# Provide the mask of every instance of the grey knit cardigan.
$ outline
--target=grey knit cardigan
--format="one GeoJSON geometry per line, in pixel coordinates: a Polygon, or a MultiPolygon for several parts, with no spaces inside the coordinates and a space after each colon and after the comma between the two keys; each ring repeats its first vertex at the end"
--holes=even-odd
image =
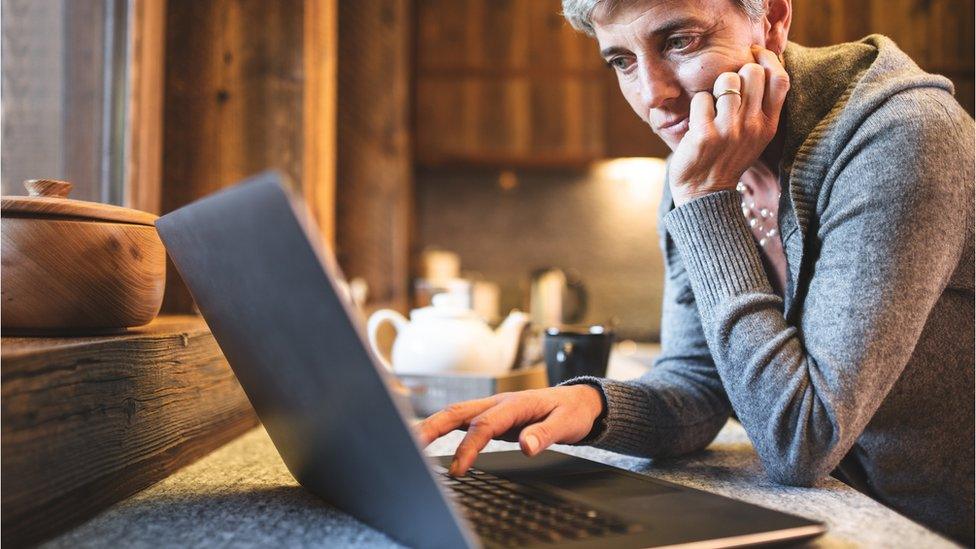
{"type": "Polygon", "coordinates": [[[583,443],[635,456],[674,456],[705,448],[733,413],[743,424],[770,479],[790,485],[811,485],[830,473],[905,515],[970,545],[974,538],[974,122],[952,97],[952,83],[943,77],[924,73],[891,40],[875,34],[858,42],[817,49],[790,44],[783,55],[792,84],[784,109],[785,150],[780,179],[779,227],[788,264],[785,297],[775,294],[734,191],[703,196],[675,209],[666,188],[661,209],[661,242],[666,260],[661,355],[647,375],[629,382],[580,377],[567,383],[591,383],[602,389],[606,413],[583,443]]]}

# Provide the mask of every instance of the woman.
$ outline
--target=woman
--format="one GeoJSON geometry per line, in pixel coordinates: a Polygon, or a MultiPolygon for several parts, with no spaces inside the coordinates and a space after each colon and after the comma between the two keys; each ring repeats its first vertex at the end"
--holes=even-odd
{"type": "Polygon", "coordinates": [[[580,377],[558,387],[460,403],[430,417],[418,427],[425,443],[461,426],[469,430],[457,451],[451,473],[463,475],[488,440],[515,432],[525,454],[534,455],[553,443],[579,443],[638,456],[675,456],[706,447],[732,413],[743,423],[770,478],[782,483],[809,486],[829,473],[901,512],[959,540],[972,543],[974,470],[973,121],[954,100],[949,80],[924,73],[888,39],[875,35],[858,42],[816,50],[787,42],[792,13],[790,0],[564,0],[564,14],[576,28],[595,36],[631,107],[672,149],[660,223],[667,266],[661,355],[648,375],[629,382],[580,377]]]}

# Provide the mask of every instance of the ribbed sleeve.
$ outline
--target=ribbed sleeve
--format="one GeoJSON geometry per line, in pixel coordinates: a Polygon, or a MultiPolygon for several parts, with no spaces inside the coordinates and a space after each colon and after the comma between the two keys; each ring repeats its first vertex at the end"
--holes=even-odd
{"type": "Polygon", "coordinates": [[[591,446],[629,455],[648,457],[671,457],[703,449],[716,435],[728,418],[728,407],[724,402],[701,395],[700,388],[696,389],[690,379],[674,372],[665,366],[658,366],[650,373],[636,380],[619,381],[587,376],[570,379],[560,385],[589,384],[598,389],[604,400],[604,414],[595,423],[591,433],[575,444],[591,446]]]}
{"type": "Polygon", "coordinates": [[[599,418],[590,434],[578,443],[598,447],[611,448],[618,452],[628,454],[639,454],[645,445],[644,440],[649,432],[657,427],[654,423],[655,418],[649,414],[646,394],[646,390],[626,383],[598,377],[582,376],[568,380],[560,385],[590,384],[598,388],[603,396],[605,415],[599,418]]]}
{"type": "Polygon", "coordinates": [[[733,191],[721,191],[695,199],[671,211],[664,219],[668,231],[675,243],[689,272],[689,276],[703,319],[710,318],[712,309],[725,298],[749,292],[773,292],[765,272],[751,232],[741,211],[739,194],[733,191]]]}

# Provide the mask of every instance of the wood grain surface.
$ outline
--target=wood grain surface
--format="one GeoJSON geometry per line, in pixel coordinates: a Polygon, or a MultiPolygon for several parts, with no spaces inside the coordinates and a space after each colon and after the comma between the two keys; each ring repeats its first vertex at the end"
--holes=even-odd
{"type": "Polygon", "coordinates": [[[128,113],[126,120],[126,144],[123,202],[128,207],[156,214],[160,213],[161,195],[163,118],[163,97],[165,69],[165,0],[134,0],[129,3],[131,14],[128,40],[130,51],[128,113]]]}
{"type": "MultiPolygon", "coordinates": [[[[335,131],[335,0],[211,0],[207,1],[173,0],[166,3],[163,155],[161,212],[166,213],[264,170],[276,169],[286,174],[298,193],[305,198],[327,242],[334,226],[335,131]]],[[[173,313],[187,313],[193,310],[192,298],[171,263],[163,311],[173,313]]]]}
{"type": "Polygon", "coordinates": [[[150,213],[123,207],[93,202],[42,196],[33,197],[5,196],[0,200],[5,218],[8,214],[21,216],[30,215],[37,217],[54,217],[74,219],[96,220],[152,226],[157,216],[150,213]]]}
{"type": "Polygon", "coordinates": [[[303,70],[305,81],[303,93],[304,133],[303,137],[301,190],[306,203],[312,211],[324,241],[332,248],[335,241],[335,211],[337,124],[337,77],[338,55],[337,0],[303,0],[303,70]]]}
{"type": "Polygon", "coordinates": [[[410,117],[410,2],[406,0],[365,0],[339,3],[338,126],[338,162],[336,220],[336,255],[347,278],[362,277],[369,283],[369,302],[387,304],[403,312],[407,309],[409,291],[411,222],[413,206],[413,186],[410,117]]]}
{"type": "Polygon", "coordinates": [[[161,317],[147,327],[110,337],[44,338],[3,338],[0,377],[2,432],[2,544],[21,547],[45,539],[76,524],[192,462],[258,424],[252,408],[202,318],[184,317],[161,317]]]}
{"type": "Polygon", "coordinates": [[[153,226],[132,224],[23,217],[9,217],[5,210],[2,222],[2,274],[2,325],[4,330],[54,330],[115,329],[143,325],[152,320],[160,310],[165,284],[165,250],[153,226]]]}

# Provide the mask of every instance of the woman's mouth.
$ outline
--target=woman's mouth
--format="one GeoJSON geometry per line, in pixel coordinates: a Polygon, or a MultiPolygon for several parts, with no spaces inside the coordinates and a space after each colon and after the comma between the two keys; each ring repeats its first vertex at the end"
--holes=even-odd
{"type": "Polygon", "coordinates": [[[658,126],[658,132],[662,132],[674,135],[678,135],[682,134],[688,130],[688,116],[683,116],[683,117],[670,121],[658,126]]]}

